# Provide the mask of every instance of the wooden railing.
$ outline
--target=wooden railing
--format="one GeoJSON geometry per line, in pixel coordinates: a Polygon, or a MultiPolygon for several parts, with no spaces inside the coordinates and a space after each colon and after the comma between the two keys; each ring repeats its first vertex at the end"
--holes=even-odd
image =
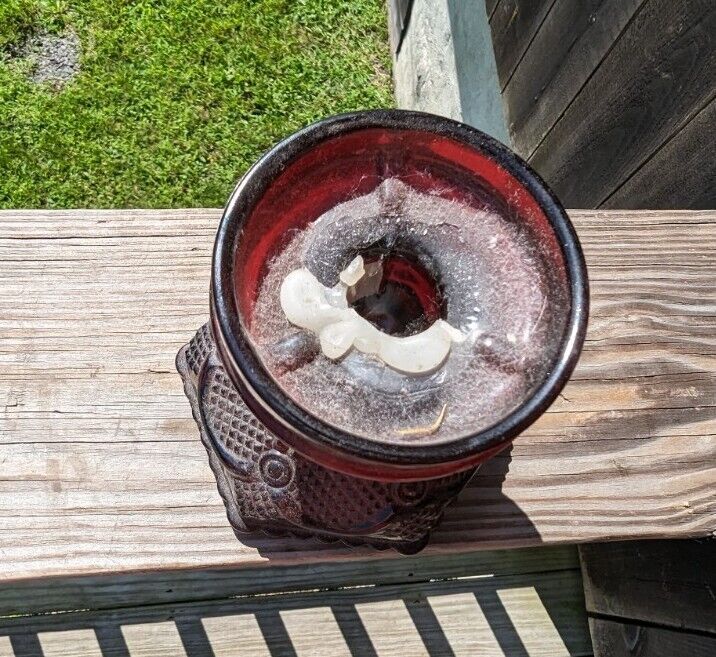
{"type": "Polygon", "coordinates": [[[378,574],[381,568],[403,575],[394,583],[408,582],[411,565],[425,559],[439,560],[477,550],[619,539],[704,536],[713,531],[716,412],[716,212],[571,211],[586,253],[592,289],[592,308],[586,347],[571,382],[551,409],[506,452],[486,464],[448,513],[425,553],[416,560],[370,550],[262,537],[238,541],[230,529],[173,362],[176,351],[208,317],[208,276],[218,210],[116,211],[0,211],[0,549],[0,614],[187,602],[247,593],[247,587],[295,571],[299,587],[322,587],[326,563],[343,576],[342,584],[369,582],[350,571],[378,574]]]}

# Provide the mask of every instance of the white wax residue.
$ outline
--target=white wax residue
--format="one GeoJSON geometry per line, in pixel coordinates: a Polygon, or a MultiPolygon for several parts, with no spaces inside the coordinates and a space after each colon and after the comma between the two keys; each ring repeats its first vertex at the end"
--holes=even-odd
{"type": "Polygon", "coordinates": [[[417,334],[405,337],[392,336],[382,332],[348,305],[347,292],[349,287],[356,284],[365,273],[363,258],[359,255],[339,275],[340,282],[334,288],[329,288],[320,283],[306,267],[290,272],[283,280],[280,291],[280,303],[285,316],[292,324],[318,334],[321,349],[325,356],[334,360],[342,357],[352,348],[367,354],[374,355],[391,368],[404,373],[421,374],[432,372],[443,363],[449,354],[452,342],[463,342],[467,337],[444,320],[437,320],[427,329],[417,334]]]}

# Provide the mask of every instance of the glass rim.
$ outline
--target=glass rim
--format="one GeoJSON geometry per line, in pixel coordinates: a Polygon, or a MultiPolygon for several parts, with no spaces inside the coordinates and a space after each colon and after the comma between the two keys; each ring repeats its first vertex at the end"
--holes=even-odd
{"type": "Polygon", "coordinates": [[[577,362],[585,338],[589,301],[587,271],[579,240],[563,207],[551,190],[529,165],[505,146],[477,129],[443,117],[406,110],[366,110],[330,117],[312,124],[281,141],[258,160],[238,183],[227,203],[219,226],[213,254],[211,291],[212,327],[225,369],[247,405],[270,431],[309,458],[351,474],[396,476],[406,479],[440,476],[468,468],[499,451],[540,416],[554,400],[567,382],[577,362]],[[276,176],[295,159],[326,140],[353,132],[371,128],[422,131],[446,137],[474,149],[511,174],[540,207],[556,237],[563,257],[571,306],[558,352],[550,372],[531,394],[513,410],[488,428],[441,442],[405,444],[381,441],[347,432],[312,414],[292,400],[273,378],[253,348],[240,316],[235,293],[234,253],[241,228],[276,176]]]}

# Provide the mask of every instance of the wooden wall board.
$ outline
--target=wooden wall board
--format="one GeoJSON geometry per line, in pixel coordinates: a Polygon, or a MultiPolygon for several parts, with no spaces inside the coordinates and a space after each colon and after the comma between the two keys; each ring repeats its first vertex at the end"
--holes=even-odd
{"type": "Polygon", "coordinates": [[[698,540],[621,542],[583,545],[580,549],[587,610],[591,614],[656,624],[676,629],[706,632],[716,635],[716,538],[698,540]]]}
{"type": "Polygon", "coordinates": [[[716,31],[716,5],[709,0],[686,0],[675,4],[669,0],[647,0],[594,73],[530,158],[530,162],[547,181],[565,204],[596,208],[626,179],[709,102],[716,88],[716,48],[713,43],[713,35],[716,31]]]}
{"type": "Polygon", "coordinates": [[[675,631],[667,629],[604,619],[590,619],[589,623],[592,636],[595,657],[712,657],[716,652],[716,637],[712,637],[675,631]]]}
{"type": "Polygon", "coordinates": [[[529,158],[575,97],[604,58],[644,0],[589,0],[577,2],[573,0],[556,0],[504,90],[503,95],[512,142],[516,151],[525,158],[529,158]]]}
{"type": "Polygon", "coordinates": [[[486,0],[485,5],[488,18],[491,18],[500,0],[486,0]]]}
{"type": "Polygon", "coordinates": [[[667,142],[611,195],[602,203],[605,208],[658,208],[663,209],[676,208],[703,209],[716,207],[716,160],[709,155],[708,141],[716,136],[716,99],[712,99],[707,105],[667,142]]]}
{"type": "Polygon", "coordinates": [[[541,24],[555,0],[500,0],[491,16],[490,21],[498,75],[501,88],[505,87],[541,24]]]}

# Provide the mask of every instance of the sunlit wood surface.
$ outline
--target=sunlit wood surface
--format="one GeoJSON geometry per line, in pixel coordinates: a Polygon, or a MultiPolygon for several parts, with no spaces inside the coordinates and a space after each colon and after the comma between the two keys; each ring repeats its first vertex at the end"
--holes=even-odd
{"type": "MultiPolygon", "coordinates": [[[[231,531],[173,363],[176,351],[208,317],[208,283],[211,249],[220,210],[0,211],[0,614],[176,603],[320,586],[318,574],[330,585],[370,584],[394,571],[397,583],[408,581],[412,561],[390,553],[259,537],[239,542],[231,531]]],[[[421,559],[434,559],[430,568],[475,550],[633,538],[705,536],[714,530],[716,403],[716,212],[572,211],[571,215],[584,245],[592,284],[592,310],[586,347],[572,381],[547,414],[515,442],[513,450],[487,463],[453,506],[421,559]]],[[[280,616],[288,636],[309,610],[322,609],[309,623],[341,655],[344,630],[369,636],[383,605],[407,605],[395,624],[410,616],[410,599],[366,600],[334,622],[323,601],[305,601],[280,616]]],[[[492,642],[489,632],[462,637],[453,605],[472,615],[474,628],[483,627],[484,604],[470,592],[437,588],[420,604],[438,619],[447,643],[492,642]]],[[[229,609],[224,613],[195,611],[208,641],[219,626],[251,633],[264,612],[229,609]]],[[[145,621],[156,635],[186,644],[185,630],[174,628],[172,611],[145,621]]],[[[142,623],[118,634],[134,654],[153,654],[142,623]]],[[[77,645],[87,654],[106,639],[92,622],[78,624],[77,645]]],[[[392,654],[392,633],[370,644],[377,654],[392,654]]],[[[504,609],[535,596],[495,595],[504,609]]],[[[529,643],[528,628],[514,620],[510,636],[529,643]]],[[[49,626],[38,634],[43,651],[55,650],[49,626]]],[[[294,645],[295,654],[310,654],[310,647],[294,645]]],[[[532,587],[528,577],[509,591],[532,587]]],[[[495,575],[497,557],[482,571],[495,575]]],[[[0,656],[11,645],[0,639],[0,656]]],[[[457,576],[470,573],[462,561],[457,576]]],[[[253,654],[262,654],[257,634],[253,654]]]]}

